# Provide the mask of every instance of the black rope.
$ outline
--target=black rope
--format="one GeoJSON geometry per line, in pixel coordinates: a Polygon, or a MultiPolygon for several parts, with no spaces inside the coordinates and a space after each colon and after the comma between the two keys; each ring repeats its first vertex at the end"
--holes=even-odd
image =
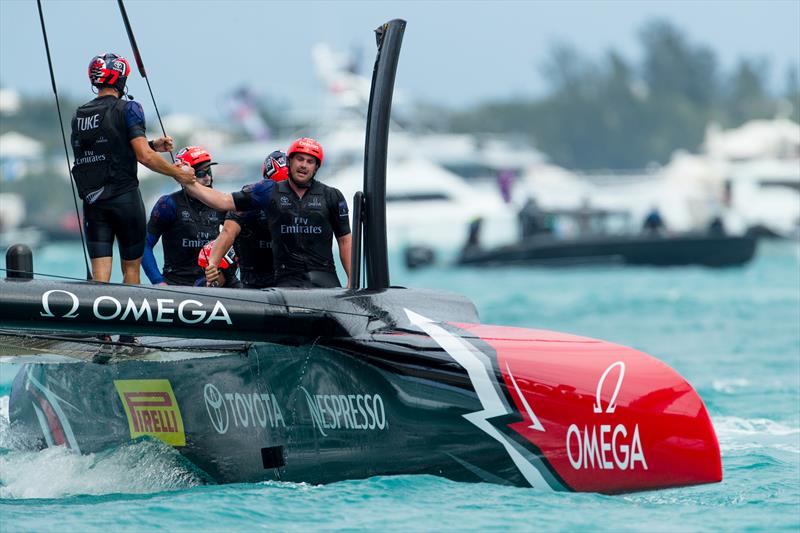
{"type": "MultiPolygon", "coordinates": [[[[134,55],[140,75],[145,79],[162,132],[165,137],[167,136],[161,117],[149,80],[147,77],[145,69],[138,46],[135,39],[124,5],[123,0],[118,0],[118,4],[134,55]]],[[[172,162],[175,163],[175,158],[171,150],[169,152],[172,162]]]]}
{"type": "Polygon", "coordinates": [[[82,245],[82,253],[84,258],[86,270],[86,279],[91,281],[92,277],[88,259],[88,252],[81,218],[77,202],[77,197],[74,180],[72,173],[63,122],[56,85],[49,46],[42,9],[41,0],[37,0],[37,4],[48,63],[52,87],[54,93],[62,138],[67,164],[75,210],[78,221],[79,228],[82,245]]]}

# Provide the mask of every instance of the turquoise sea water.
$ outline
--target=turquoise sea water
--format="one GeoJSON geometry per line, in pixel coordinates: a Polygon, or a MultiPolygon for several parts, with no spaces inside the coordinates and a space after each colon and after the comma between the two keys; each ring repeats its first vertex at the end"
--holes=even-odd
{"type": "MultiPolygon", "coordinates": [[[[13,451],[13,436],[8,429],[8,394],[16,365],[0,365],[0,531],[194,530],[213,531],[336,529],[365,530],[481,530],[485,529],[643,531],[800,531],[800,245],[796,242],[762,243],[756,260],[745,268],[722,270],[698,268],[640,268],[512,269],[492,270],[437,268],[419,272],[406,272],[396,260],[392,284],[442,289],[462,293],[475,301],[483,322],[556,330],[618,342],[648,352],[672,366],[696,388],[709,409],[721,446],[725,480],[718,484],[616,496],[549,492],[483,484],[457,483],[430,476],[380,477],[321,486],[283,483],[207,486],[172,448],[152,442],[139,442],[84,457],[56,448],[36,453],[13,451]]],[[[58,245],[35,251],[36,271],[81,277],[84,269],[77,245],[58,245]]]]}

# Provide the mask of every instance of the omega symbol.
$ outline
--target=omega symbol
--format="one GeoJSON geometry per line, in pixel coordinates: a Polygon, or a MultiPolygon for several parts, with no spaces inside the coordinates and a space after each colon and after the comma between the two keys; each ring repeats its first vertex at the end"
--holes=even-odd
{"type": "Polygon", "coordinates": [[[76,295],[68,291],[58,289],[46,291],[42,296],[42,306],[45,312],[40,312],[40,315],[44,317],[57,317],[50,311],[49,301],[50,295],[54,293],[62,293],[67,295],[71,298],[72,306],[68,312],[60,316],[63,318],[75,318],[78,316],[77,312],[79,305],[79,301],[76,295]]]}
{"type": "Polygon", "coordinates": [[[602,374],[598,382],[596,392],[596,402],[593,408],[593,413],[602,413],[603,411],[601,400],[601,396],[604,383],[609,374],[615,367],[619,367],[619,373],[613,393],[606,407],[605,413],[610,414],[615,412],[617,399],[623,380],[625,372],[625,364],[621,361],[617,361],[609,366],[602,374]]]}

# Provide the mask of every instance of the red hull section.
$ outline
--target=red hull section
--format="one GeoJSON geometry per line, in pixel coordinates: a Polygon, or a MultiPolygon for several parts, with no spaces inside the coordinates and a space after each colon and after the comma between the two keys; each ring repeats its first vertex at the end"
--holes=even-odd
{"type": "Polygon", "coordinates": [[[616,493],[722,481],[722,470],[718,441],[706,409],[698,394],[679,374],[657,359],[630,348],[606,342],[559,333],[499,326],[455,324],[461,329],[478,338],[494,350],[507,393],[524,421],[507,425],[543,458],[556,478],[570,490],[616,493]]]}

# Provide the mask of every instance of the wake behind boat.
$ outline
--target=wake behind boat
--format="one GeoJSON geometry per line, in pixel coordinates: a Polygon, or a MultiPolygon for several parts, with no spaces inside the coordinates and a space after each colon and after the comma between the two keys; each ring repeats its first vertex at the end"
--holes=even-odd
{"type": "Polygon", "coordinates": [[[626,492],[721,481],[720,447],[704,404],[692,387],[666,364],[631,348],[567,334],[481,324],[474,305],[462,297],[441,292],[392,287],[389,280],[386,237],[386,152],[392,89],[405,22],[396,19],[378,28],[378,46],[367,123],[364,192],[355,194],[352,289],[287,289],[243,290],[132,286],[83,282],[47,282],[32,279],[33,265],[18,257],[8,261],[15,277],[0,281],[0,327],[5,335],[5,354],[69,356],[75,364],[25,364],[13,383],[9,409],[12,432],[31,449],[63,445],[79,453],[93,453],[137,439],[158,439],[173,447],[216,482],[297,481],[316,483],[392,474],[432,474],[463,481],[480,481],[566,491],[626,492]],[[142,346],[111,349],[74,337],[100,334],[142,336],[142,346]],[[361,289],[362,244],[366,287],[361,289]]]}

